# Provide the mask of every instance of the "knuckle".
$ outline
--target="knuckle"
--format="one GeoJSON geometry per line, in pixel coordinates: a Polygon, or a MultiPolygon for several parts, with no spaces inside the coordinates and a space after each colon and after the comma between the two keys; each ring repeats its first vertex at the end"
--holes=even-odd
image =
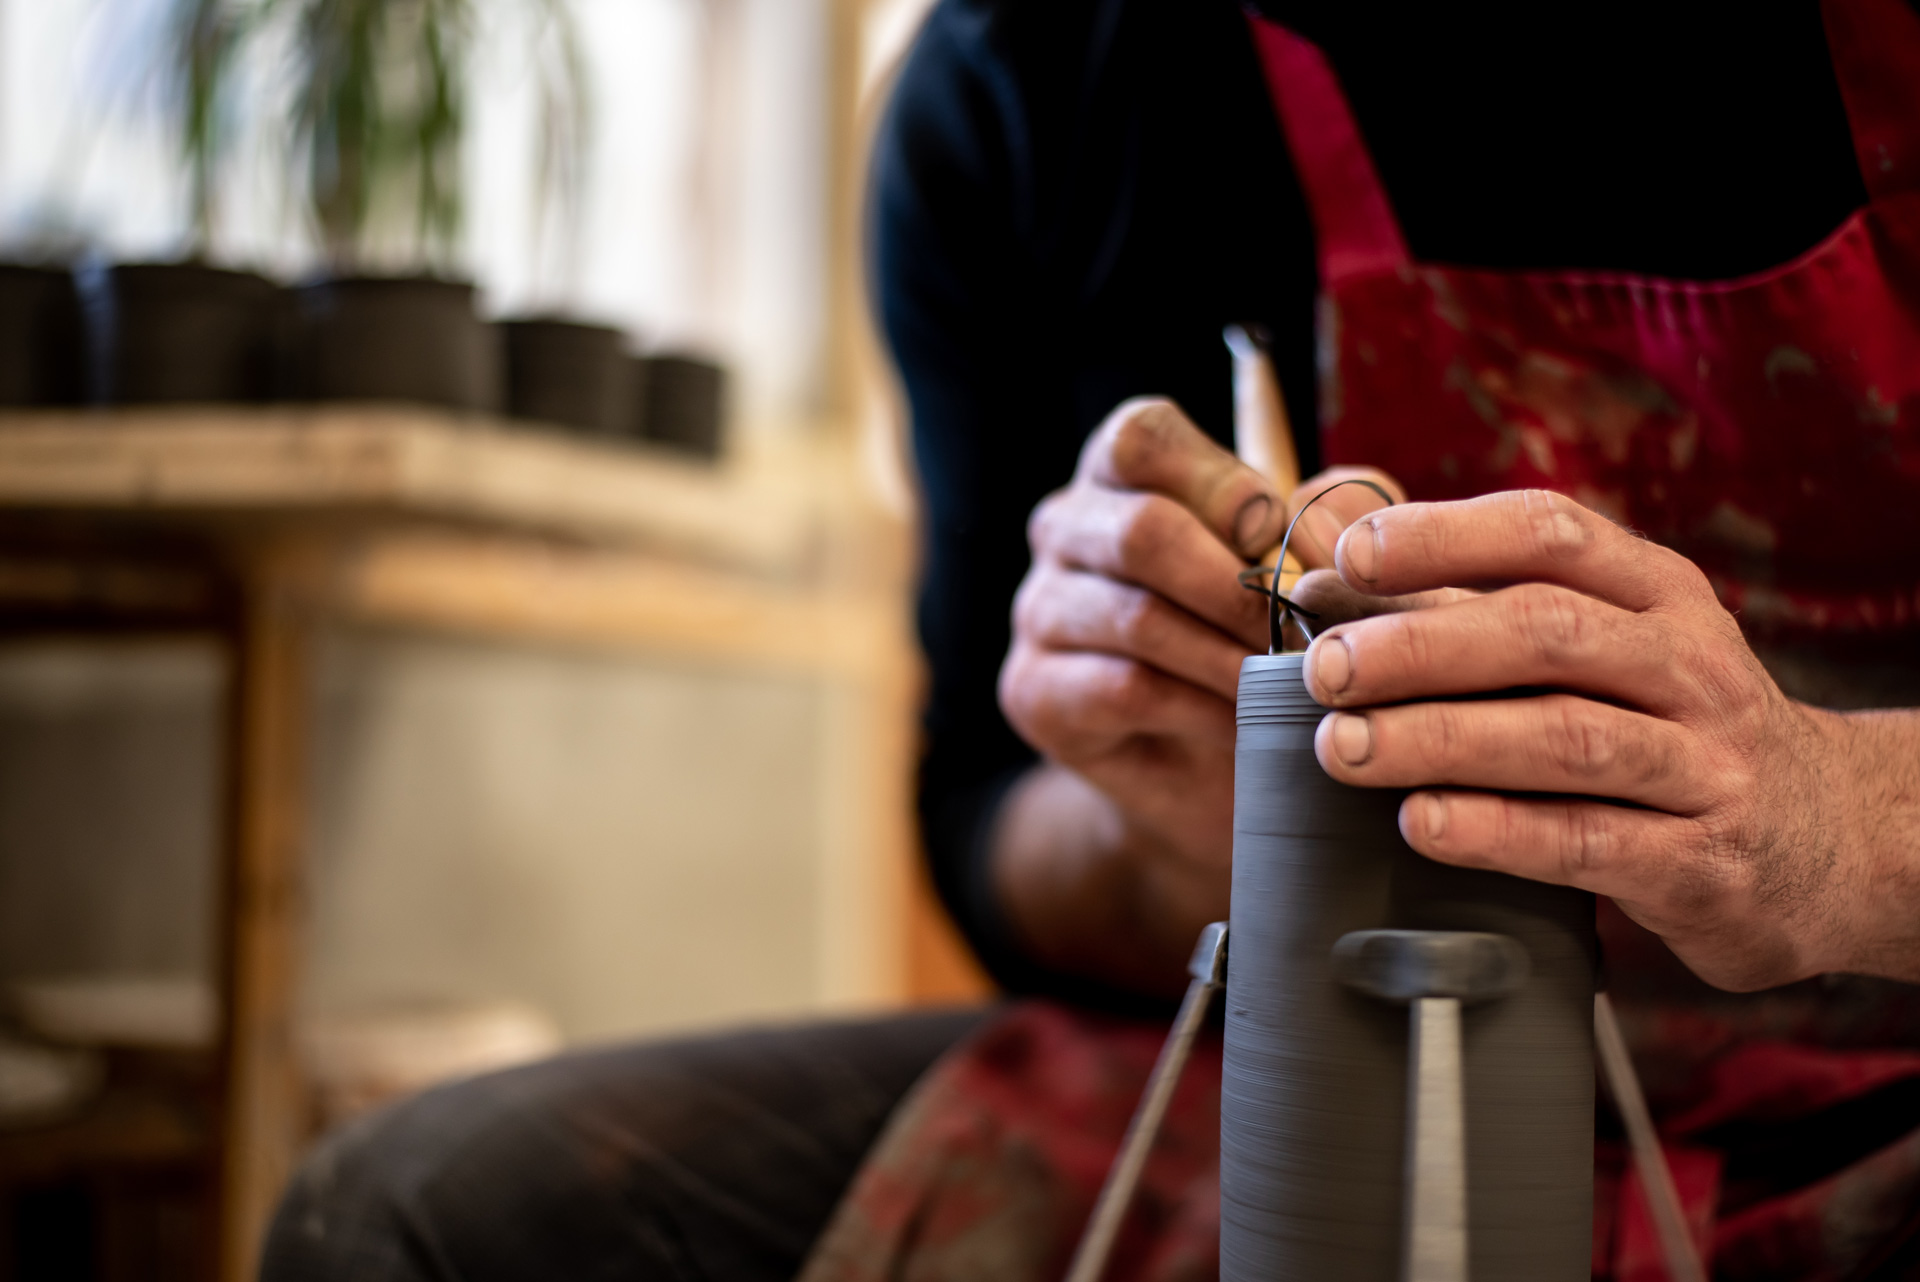
{"type": "Polygon", "coordinates": [[[1548,750],[1552,760],[1569,774],[1578,777],[1589,778],[1603,774],[1612,769],[1619,757],[1619,746],[1613,726],[1589,716],[1583,700],[1568,698],[1553,701],[1546,717],[1546,727],[1548,750]]]}
{"type": "Polygon", "coordinates": [[[1150,496],[1143,496],[1134,502],[1122,520],[1117,536],[1116,559],[1123,571],[1135,575],[1153,565],[1174,537],[1174,510],[1169,502],[1150,496]]]}
{"type": "Polygon", "coordinates": [[[1033,664],[1026,647],[1016,641],[1000,671],[997,686],[997,696],[1002,711],[1011,725],[1024,737],[1037,744],[1044,719],[1038,685],[1033,678],[1033,664]]]}
{"type": "MultiPolygon", "coordinates": [[[[1389,640],[1389,658],[1395,669],[1406,674],[1414,675],[1430,673],[1433,656],[1433,643],[1426,622],[1419,611],[1386,617],[1379,628],[1389,640]]],[[[1355,629],[1356,637],[1366,637],[1372,629],[1355,629]]]]}
{"type": "Polygon", "coordinates": [[[1142,398],[1125,403],[1109,418],[1106,434],[1106,451],[1112,475],[1121,485],[1142,481],[1156,473],[1157,466],[1177,438],[1179,415],[1172,402],[1162,398],[1142,398]]]}
{"type": "Polygon", "coordinates": [[[1099,697],[1116,718],[1124,722],[1142,719],[1150,708],[1155,693],[1150,675],[1144,667],[1131,661],[1121,661],[1112,666],[1101,685],[1099,697]]]}
{"type": "Polygon", "coordinates": [[[1011,727],[1028,745],[1050,756],[1069,760],[1088,739],[1086,719],[1077,699],[1065,698],[1048,671],[1048,663],[1037,651],[1024,657],[1014,652],[1001,670],[998,693],[1001,709],[1011,727]]]}
{"type": "Polygon", "coordinates": [[[1165,637],[1169,623],[1164,605],[1154,594],[1138,588],[1127,588],[1122,590],[1112,616],[1112,625],[1118,642],[1131,653],[1141,654],[1152,652],[1165,637]]]}
{"type": "Polygon", "coordinates": [[[1426,738],[1426,754],[1435,764],[1444,767],[1458,762],[1461,758],[1464,744],[1468,736],[1464,720],[1465,712],[1461,705],[1449,703],[1430,704],[1434,711],[1426,738]]]}
{"type": "Polygon", "coordinates": [[[1144,718],[1158,701],[1161,692],[1152,672],[1139,663],[1127,662],[1123,665],[1123,674],[1117,681],[1116,711],[1125,719],[1134,720],[1144,718]]]}
{"type": "Polygon", "coordinates": [[[1706,667],[1719,667],[1716,648],[1682,621],[1665,614],[1648,612],[1638,616],[1639,628],[1635,636],[1636,644],[1647,650],[1665,656],[1668,667],[1674,674],[1697,678],[1706,676],[1706,667]]]}
{"type": "Polygon", "coordinates": [[[1685,767],[1685,757],[1681,747],[1672,735],[1663,728],[1647,737],[1636,749],[1637,783],[1649,784],[1679,775],[1685,767]]]}
{"type": "Polygon", "coordinates": [[[1526,490],[1521,492],[1519,501],[1525,518],[1527,534],[1537,552],[1554,559],[1571,559],[1584,553],[1595,543],[1600,533],[1593,513],[1565,496],[1547,490],[1526,490]]]}
{"type": "Polygon", "coordinates": [[[1392,512],[1371,514],[1355,525],[1364,524],[1371,532],[1375,540],[1391,548],[1392,538],[1404,529],[1413,535],[1413,550],[1421,562],[1428,564],[1452,564],[1453,524],[1439,516],[1431,506],[1406,508],[1406,515],[1397,519],[1392,512]]]}
{"type": "Polygon", "coordinates": [[[1573,882],[1598,874],[1605,869],[1613,850],[1614,835],[1604,812],[1593,806],[1567,807],[1564,812],[1562,839],[1562,872],[1568,881],[1573,882]]]}
{"type": "Polygon", "coordinates": [[[1723,915],[1752,896],[1754,877],[1746,843],[1737,831],[1713,819],[1696,823],[1690,848],[1683,848],[1684,859],[1676,860],[1675,872],[1666,889],[1669,911],[1677,918],[1704,921],[1723,915]]]}
{"type": "Polygon", "coordinates": [[[1763,700],[1755,699],[1751,668],[1745,660],[1751,653],[1742,642],[1738,650],[1713,643],[1664,620],[1661,635],[1665,652],[1675,656],[1670,668],[1691,696],[1691,712],[1742,742],[1747,742],[1749,730],[1758,730],[1764,723],[1768,711],[1763,700]]]}
{"type": "Polygon", "coordinates": [[[1754,797],[1761,782],[1756,773],[1745,760],[1736,756],[1730,760],[1720,762],[1713,771],[1708,786],[1708,805],[1737,802],[1754,797]]]}
{"type": "Polygon", "coordinates": [[[1016,636],[1040,635],[1045,629],[1051,598],[1048,581],[1051,575],[1037,567],[1025,576],[1015,594],[1011,614],[1012,627],[1016,636]]]}
{"type": "Polygon", "coordinates": [[[1718,606],[1718,599],[1707,576],[1696,563],[1680,553],[1660,545],[1646,542],[1644,546],[1657,582],[1664,595],[1679,599],[1718,606]]]}
{"type": "Polygon", "coordinates": [[[1043,553],[1053,545],[1068,502],[1069,490],[1063,489],[1052,492],[1034,506],[1027,523],[1027,536],[1030,547],[1036,555],[1043,553]]]}
{"type": "Polygon", "coordinates": [[[1545,585],[1529,585],[1513,590],[1520,629],[1526,642],[1545,666],[1556,671],[1579,667],[1593,658],[1597,647],[1598,625],[1589,601],[1577,594],[1545,585]]]}

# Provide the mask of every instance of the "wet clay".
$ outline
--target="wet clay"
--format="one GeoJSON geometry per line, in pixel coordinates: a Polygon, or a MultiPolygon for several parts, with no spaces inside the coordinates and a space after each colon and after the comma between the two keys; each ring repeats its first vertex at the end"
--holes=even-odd
{"type": "Polygon", "coordinates": [[[1353,788],[1329,779],[1313,756],[1312,735],[1325,712],[1304,689],[1300,653],[1247,658],[1239,683],[1233,882],[1222,1105],[1220,1278],[1225,1282],[1280,1282],[1309,1278],[1394,1282],[1401,1261],[1408,1032],[1407,1011],[1343,989],[1328,961],[1335,941],[1348,931],[1383,928],[1491,931],[1516,938],[1530,954],[1531,976],[1519,991],[1463,1012],[1470,1274],[1477,1282],[1578,1282],[1590,1275],[1592,1213],[1594,906],[1592,895],[1491,873],[1448,868],[1418,857],[1401,839],[1396,819],[1403,792],[1353,788]]]}

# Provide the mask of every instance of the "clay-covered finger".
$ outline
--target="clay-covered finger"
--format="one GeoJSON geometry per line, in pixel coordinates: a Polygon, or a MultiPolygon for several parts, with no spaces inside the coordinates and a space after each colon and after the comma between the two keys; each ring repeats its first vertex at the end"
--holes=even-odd
{"type": "Polygon", "coordinates": [[[1552,694],[1527,698],[1437,701],[1328,714],[1316,731],[1315,750],[1322,767],[1337,780],[1360,786],[1409,788],[1447,786],[1528,792],[1566,793],[1614,799],[1685,813],[1706,803],[1706,792],[1690,767],[1689,738],[1682,728],[1654,717],[1574,695],[1552,694]]]}
{"type": "Polygon", "coordinates": [[[1139,398],[1120,405],[1091,436],[1082,451],[1077,476],[1112,489],[1159,494],[1193,513],[1205,530],[1242,560],[1256,557],[1278,542],[1286,514],[1285,501],[1270,482],[1200,430],[1173,402],[1160,398],[1139,398]]]}
{"type": "Polygon", "coordinates": [[[1248,647],[1151,591],[1102,576],[1045,565],[1036,567],[1021,586],[1014,603],[1014,625],[1021,635],[1042,647],[1055,650],[1087,650],[1131,658],[1228,699],[1235,697],[1240,666],[1248,647]]]}
{"type": "Polygon", "coordinates": [[[1288,551],[1305,569],[1332,568],[1337,541],[1344,530],[1360,517],[1389,505],[1367,485],[1344,483],[1361,479],[1379,485],[1389,493],[1396,504],[1406,502],[1405,490],[1387,473],[1372,467],[1338,466],[1324,471],[1297,486],[1287,500],[1289,515],[1297,514],[1288,551]]]}
{"type": "Polygon", "coordinates": [[[1487,594],[1465,594],[1449,602],[1418,611],[1394,611],[1332,626],[1317,635],[1303,668],[1307,686],[1318,702],[1330,707],[1353,707],[1444,695],[1495,691],[1523,686],[1557,687],[1619,700],[1650,711],[1665,712],[1684,705],[1695,684],[1690,669],[1673,661],[1683,645],[1666,617],[1627,611],[1570,589],[1548,584],[1526,584],[1487,594]]]}
{"type": "Polygon", "coordinates": [[[1237,582],[1245,563],[1208,530],[1193,512],[1165,496],[1144,492],[1126,492],[1094,486],[1076,486],[1051,497],[1036,509],[1028,529],[1036,560],[1050,558],[1067,567],[1116,579],[1157,594],[1252,648],[1266,648],[1265,600],[1237,582]]]}
{"type": "Polygon", "coordinates": [[[1565,496],[1542,490],[1504,492],[1457,502],[1407,504],[1371,513],[1347,528],[1336,548],[1336,566],[1347,583],[1363,592],[1398,595],[1444,587],[1495,587],[1530,581],[1556,583],[1636,611],[1664,603],[1712,601],[1711,591],[1699,570],[1674,552],[1642,540],[1565,496]]]}

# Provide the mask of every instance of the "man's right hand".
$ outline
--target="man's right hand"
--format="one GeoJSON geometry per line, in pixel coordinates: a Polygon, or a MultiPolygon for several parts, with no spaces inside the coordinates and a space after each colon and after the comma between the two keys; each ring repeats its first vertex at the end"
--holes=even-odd
{"type": "MultiPolygon", "coordinates": [[[[1000,703],[1013,727],[1049,760],[1010,797],[1001,817],[994,878],[1014,922],[1043,959],[1100,973],[1105,942],[1170,959],[1174,976],[1198,926],[1224,912],[1230,866],[1235,693],[1241,660],[1267,645],[1266,600],[1236,583],[1238,573],[1273,548],[1286,526],[1289,498],[1298,503],[1346,475],[1382,476],[1349,468],[1315,478],[1290,497],[1203,434],[1175,405],[1146,398],[1121,405],[1088,439],[1072,482],[1036,507],[1029,528],[1034,560],[1014,602],[1012,644],[1000,678],[1000,703]]],[[[1350,485],[1314,506],[1295,535],[1295,548],[1308,567],[1328,565],[1338,533],[1382,501],[1365,488],[1350,485]]]]}

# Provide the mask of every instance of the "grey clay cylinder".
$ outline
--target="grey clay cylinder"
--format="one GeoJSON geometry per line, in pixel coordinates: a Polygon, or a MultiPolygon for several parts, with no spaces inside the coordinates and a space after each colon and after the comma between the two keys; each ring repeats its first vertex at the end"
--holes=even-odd
{"type": "Polygon", "coordinates": [[[1517,938],[1531,955],[1531,977],[1521,990],[1495,1003],[1467,1008],[1463,1024],[1471,1277],[1477,1282],[1580,1282],[1590,1271],[1593,1106],[1592,1011],[1596,958],[1593,898],[1582,892],[1436,864],[1415,854],[1398,835],[1399,791],[1350,788],[1327,777],[1312,753],[1313,732],[1325,712],[1304,689],[1300,654],[1248,657],[1239,681],[1231,922],[1222,1109],[1220,1278],[1225,1282],[1395,1282],[1401,1264],[1408,1012],[1347,991],[1330,974],[1329,953],[1340,935],[1363,928],[1490,930],[1517,938]]]}

